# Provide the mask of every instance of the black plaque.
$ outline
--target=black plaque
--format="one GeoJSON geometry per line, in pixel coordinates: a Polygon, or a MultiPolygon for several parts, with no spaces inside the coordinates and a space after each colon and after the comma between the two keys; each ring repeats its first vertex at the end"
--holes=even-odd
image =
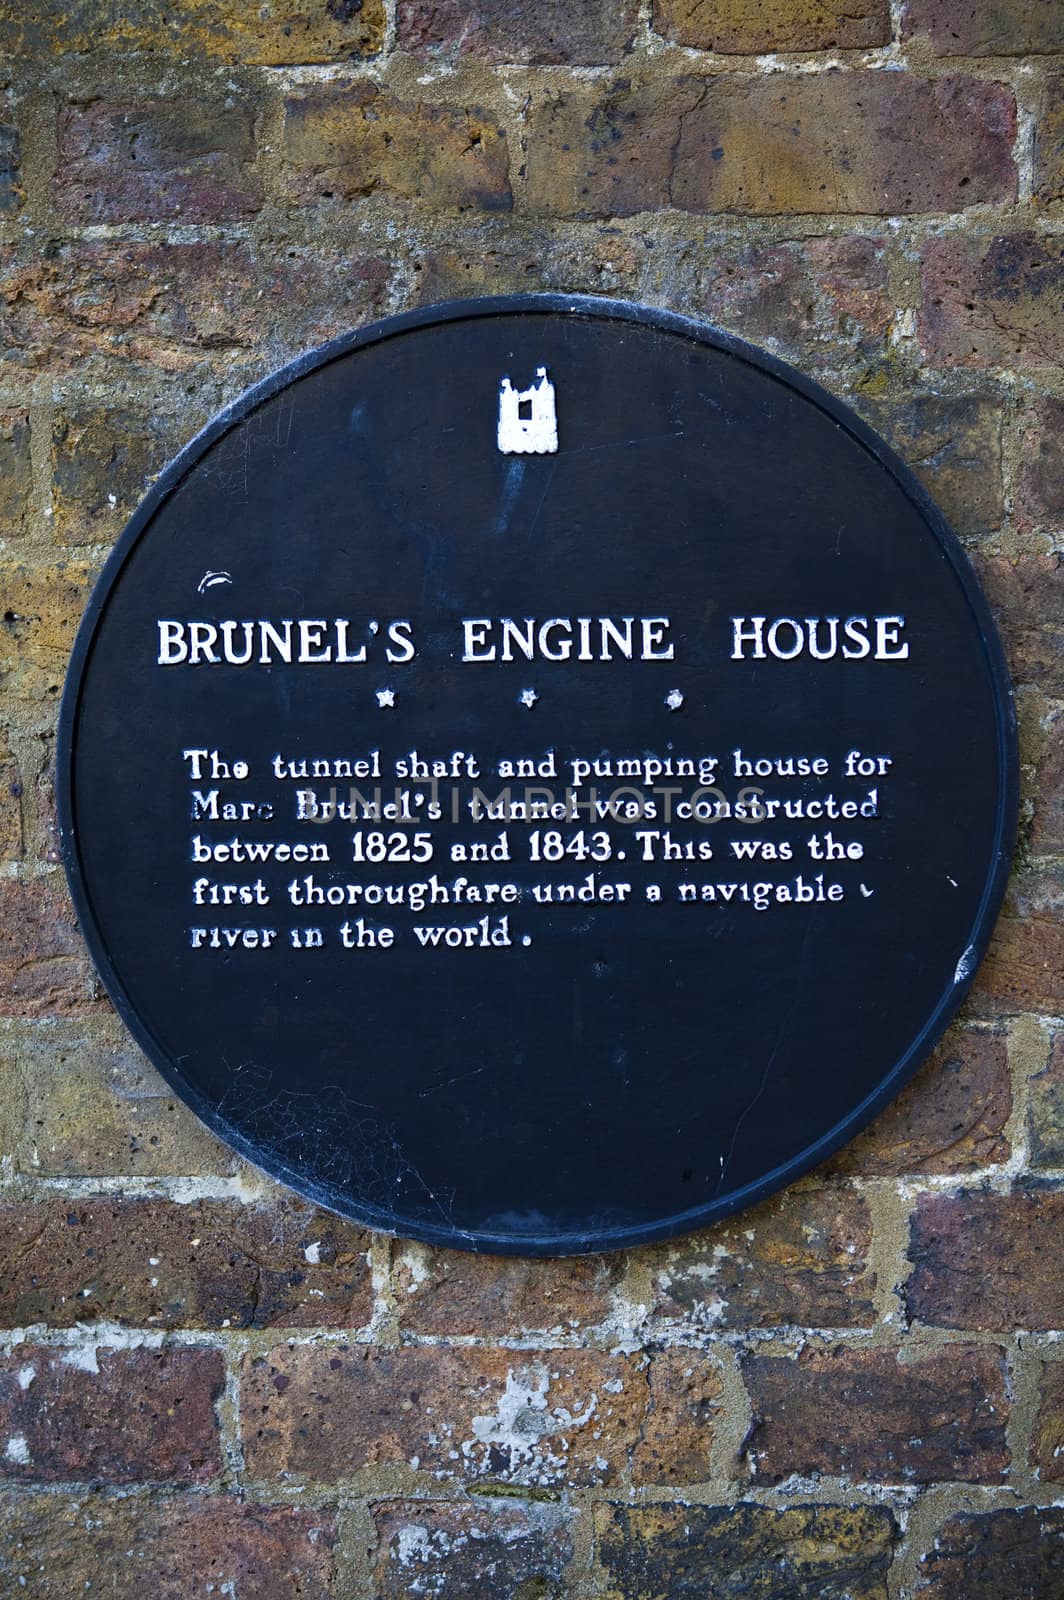
{"type": "Polygon", "coordinates": [[[453,1246],[533,1255],[609,1249],[675,1234],[750,1204],[806,1171],[854,1135],[912,1074],[958,1007],[985,947],[1004,886],[1015,818],[1014,717],[999,643],[968,563],[941,516],[902,464],[847,408],[786,366],[715,330],[660,312],[602,300],[533,296],[453,305],[395,319],[334,342],[263,382],[212,423],[169,468],[134,516],[96,589],[76,646],[61,719],[61,822],[66,865],[86,939],[113,1000],[137,1040],[198,1116],[241,1152],[306,1195],[375,1227],[453,1246]]]}

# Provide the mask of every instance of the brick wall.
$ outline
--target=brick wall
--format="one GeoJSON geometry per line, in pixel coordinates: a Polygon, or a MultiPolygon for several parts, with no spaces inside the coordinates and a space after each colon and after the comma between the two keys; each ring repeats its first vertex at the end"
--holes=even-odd
{"type": "Polygon", "coordinates": [[[0,1589],[5,1595],[344,1600],[728,1597],[843,1600],[1059,1600],[1064,1588],[1064,1043],[1062,562],[1064,479],[1064,6],[1044,0],[572,0],[0,0],[0,1154],[0,1589]],[[1005,912],[965,1015],[909,1089],[852,1148],[781,1197],[708,1233],[621,1257],[538,1263],[470,1258],[376,1237],[304,1205],[239,1162],[201,1130],[123,1035],[85,958],[57,862],[52,796],[53,730],[68,649],[89,583],[152,474],[226,399],[303,348],[382,314],[460,294],[547,288],[619,294],[711,319],[810,370],[872,421],[929,484],[969,548],[1001,619],[1021,711],[1024,799],[1019,857],[1005,912]]]}

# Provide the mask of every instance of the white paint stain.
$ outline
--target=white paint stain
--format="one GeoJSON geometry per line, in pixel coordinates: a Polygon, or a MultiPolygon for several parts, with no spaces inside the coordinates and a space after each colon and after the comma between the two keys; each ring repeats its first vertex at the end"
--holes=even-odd
{"type": "Polygon", "coordinates": [[[62,1365],[94,1375],[99,1375],[99,1368],[97,1356],[98,1347],[94,1343],[69,1350],[62,1356],[62,1365]]]}
{"type": "Polygon", "coordinates": [[[321,1260],[320,1251],[321,1245],[321,1241],[314,1241],[306,1246],[303,1253],[307,1263],[313,1265],[319,1265],[321,1260]]]}
{"type": "Polygon", "coordinates": [[[406,1292],[412,1296],[430,1277],[428,1250],[412,1241],[402,1251],[399,1258],[400,1264],[406,1269],[407,1277],[406,1292]]]}
{"type": "Polygon", "coordinates": [[[413,1561],[426,1562],[431,1556],[431,1542],[428,1529],[422,1524],[408,1524],[399,1530],[396,1548],[397,1557],[401,1565],[410,1565],[413,1561]]]}
{"type": "Polygon", "coordinates": [[[36,1378],[36,1369],[31,1365],[27,1365],[20,1368],[17,1375],[17,1379],[19,1386],[22,1391],[27,1391],[36,1378]]]}
{"type": "Polygon", "coordinates": [[[4,1455],[6,1460],[15,1465],[28,1465],[32,1462],[27,1439],[22,1435],[14,1435],[9,1438],[5,1447],[4,1455]]]}
{"type": "Polygon", "coordinates": [[[954,976],[955,985],[965,981],[972,973],[975,963],[975,954],[974,947],[969,946],[963,954],[957,964],[954,976]]]}

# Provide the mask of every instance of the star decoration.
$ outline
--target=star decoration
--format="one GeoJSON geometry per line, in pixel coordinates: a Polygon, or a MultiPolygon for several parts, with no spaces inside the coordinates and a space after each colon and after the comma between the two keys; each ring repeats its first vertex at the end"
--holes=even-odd
{"type": "Polygon", "coordinates": [[[677,711],[683,705],[685,696],[677,688],[669,691],[665,698],[665,703],[671,711],[677,711]]]}
{"type": "Polygon", "coordinates": [[[386,688],[376,691],[376,695],[379,707],[395,707],[396,703],[396,692],[390,688],[386,688]]]}
{"type": "Polygon", "coordinates": [[[533,688],[525,688],[518,697],[520,703],[529,708],[533,707],[539,697],[533,688]]]}

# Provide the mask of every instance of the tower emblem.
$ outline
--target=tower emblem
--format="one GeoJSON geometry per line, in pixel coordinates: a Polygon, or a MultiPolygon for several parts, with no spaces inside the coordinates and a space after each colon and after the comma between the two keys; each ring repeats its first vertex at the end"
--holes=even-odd
{"type": "Polygon", "coordinates": [[[545,366],[536,368],[536,383],[524,390],[514,390],[508,375],[502,378],[499,389],[497,442],[500,451],[507,454],[554,453],[559,449],[554,385],[550,382],[545,366]]]}

